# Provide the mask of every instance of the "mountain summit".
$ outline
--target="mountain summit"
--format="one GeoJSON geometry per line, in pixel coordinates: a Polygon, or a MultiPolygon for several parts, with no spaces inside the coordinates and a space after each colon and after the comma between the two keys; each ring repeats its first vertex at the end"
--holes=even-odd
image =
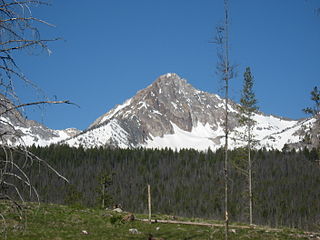
{"type": "MultiPolygon", "coordinates": [[[[175,149],[188,148],[192,148],[200,150],[204,150],[209,148],[216,149],[224,145],[224,130],[223,132],[224,114],[224,100],[216,94],[212,94],[198,90],[192,86],[184,79],[174,73],[169,73],[159,77],[156,81],[146,88],[140,91],[133,97],[129,99],[122,104],[117,106],[94,121],[87,130],[76,136],[66,141],[66,143],[72,146],[96,147],[103,146],[111,146],[125,148],[147,147],[148,148],[164,148],[166,147],[175,149]]],[[[284,144],[297,144],[302,140],[301,133],[301,126],[304,125],[312,124],[312,119],[303,121],[287,120],[273,116],[268,116],[262,113],[258,113],[254,117],[258,123],[253,132],[260,141],[260,147],[274,148],[281,149],[284,144]]],[[[230,102],[229,108],[230,112],[229,118],[231,130],[244,131],[239,125],[236,117],[238,112],[236,103],[230,102]]],[[[230,143],[232,147],[242,146],[245,143],[235,140],[230,143]]],[[[232,132],[231,139],[237,139],[236,135],[232,132]]]]}

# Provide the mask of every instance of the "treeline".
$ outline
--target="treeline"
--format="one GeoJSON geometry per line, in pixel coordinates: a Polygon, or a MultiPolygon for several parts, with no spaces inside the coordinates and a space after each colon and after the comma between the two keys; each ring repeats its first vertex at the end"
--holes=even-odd
{"type": "MultiPolygon", "coordinates": [[[[106,205],[121,204],[125,210],[135,212],[147,212],[147,183],[152,186],[153,212],[180,216],[222,219],[224,190],[223,185],[223,150],[202,152],[198,152],[194,150],[182,150],[178,152],[169,149],[161,150],[135,149],[95,149],[71,148],[67,146],[52,146],[43,148],[31,147],[30,151],[45,160],[70,181],[64,182],[46,167],[35,164],[28,167],[28,173],[38,190],[41,201],[64,204],[75,204],[84,206],[95,207],[101,206],[101,197],[105,198],[106,205]],[[109,178],[105,183],[100,181],[109,178]],[[101,189],[105,191],[103,197],[101,189]]],[[[317,151],[305,149],[301,151],[272,151],[260,150],[252,152],[253,164],[253,219],[255,224],[296,227],[312,230],[318,229],[320,222],[320,167],[318,161],[319,157],[317,151]]],[[[229,177],[230,185],[229,214],[232,221],[248,222],[248,206],[247,177],[238,171],[242,150],[230,150],[230,170],[229,177]]],[[[25,161],[22,155],[20,160],[25,161]]]]}

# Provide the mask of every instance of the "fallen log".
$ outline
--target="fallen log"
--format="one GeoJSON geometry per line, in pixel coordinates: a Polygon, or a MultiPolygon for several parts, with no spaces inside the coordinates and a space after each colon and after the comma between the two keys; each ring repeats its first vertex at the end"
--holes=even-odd
{"type": "MultiPolygon", "coordinates": [[[[176,224],[193,225],[201,226],[216,227],[222,227],[225,225],[223,224],[215,224],[199,222],[182,221],[172,220],[168,220],[152,219],[151,222],[154,223],[165,223],[176,224]]],[[[136,220],[145,222],[149,222],[149,219],[142,219],[136,218],[136,220]]],[[[243,226],[246,228],[251,228],[249,227],[243,226]]]]}
{"type": "MultiPolygon", "coordinates": [[[[222,224],[214,223],[194,222],[187,221],[167,220],[153,219],[152,218],[151,223],[163,223],[174,224],[193,225],[199,226],[216,227],[223,227],[226,225],[222,224]]],[[[269,232],[281,232],[282,230],[280,229],[264,227],[260,227],[255,225],[248,226],[242,225],[230,225],[229,227],[231,228],[246,229],[261,230],[269,232]]],[[[303,232],[299,234],[290,234],[291,236],[300,237],[309,237],[313,238],[315,237],[320,238],[320,233],[312,232],[303,232]]],[[[150,222],[150,220],[148,219],[144,219],[136,218],[135,220],[141,221],[144,222],[150,222]]]]}

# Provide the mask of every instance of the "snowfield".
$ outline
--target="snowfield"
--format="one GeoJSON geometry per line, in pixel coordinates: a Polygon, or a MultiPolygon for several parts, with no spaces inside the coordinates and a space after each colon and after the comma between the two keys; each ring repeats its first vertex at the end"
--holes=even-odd
{"type": "Polygon", "coordinates": [[[202,151],[207,150],[208,148],[212,149],[216,149],[218,147],[214,143],[210,138],[217,137],[218,135],[223,136],[223,132],[220,128],[219,131],[213,131],[207,123],[205,126],[201,123],[198,123],[198,126],[193,128],[191,132],[185,131],[181,129],[173,123],[171,123],[174,130],[174,134],[169,134],[162,137],[154,137],[151,141],[151,139],[144,145],[142,145],[143,147],[157,149],[170,148],[175,150],[188,149],[194,149],[202,151]]]}
{"type": "MultiPolygon", "coordinates": [[[[204,125],[199,122],[196,127],[193,128],[191,132],[185,131],[181,129],[172,123],[174,130],[174,134],[169,134],[162,137],[154,137],[148,140],[146,144],[142,147],[157,149],[170,148],[177,150],[180,150],[186,148],[195,149],[201,151],[209,149],[214,150],[224,146],[225,138],[224,129],[220,125],[216,131],[208,124],[204,125]],[[216,141],[212,140],[216,139],[216,141]]],[[[302,140],[301,137],[295,134],[301,127],[302,125],[306,126],[313,123],[316,120],[312,119],[302,121],[286,120],[272,116],[266,116],[257,114],[253,117],[257,122],[253,134],[256,140],[259,142],[256,148],[266,147],[268,149],[276,149],[281,150],[286,143],[296,143],[302,140]]],[[[239,127],[230,133],[229,146],[230,149],[245,146],[245,142],[240,140],[236,132],[244,133],[246,127],[239,127]]]]}

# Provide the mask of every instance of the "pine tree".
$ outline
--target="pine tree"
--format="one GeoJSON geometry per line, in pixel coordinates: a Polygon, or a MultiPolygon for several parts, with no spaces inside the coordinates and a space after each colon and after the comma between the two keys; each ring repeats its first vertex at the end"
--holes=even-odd
{"type": "Polygon", "coordinates": [[[319,148],[320,146],[320,91],[316,85],[313,90],[311,92],[311,100],[314,101],[314,106],[312,107],[308,107],[302,110],[305,112],[305,113],[310,115],[315,118],[316,121],[315,122],[312,128],[311,130],[310,128],[310,139],[311,143],[314,147],[319,148]]]}
{"type": "Polygon", "coordinates": [[[252,223],[252,207],[253,203],[252,190],[252,167],[251,150],[254,143],[253,129],[256,123],[257,122],[253,119],[254,113],[258,112],[257,102],[254,91],[253,92],[254,79],[251,73],[250,67],[247,67],[244,74],[243,89],[242,88],[239,110],[239,124],[245,127],[245,132],[243,138],[247,144],[247,156],[248,160],[247,173],[248,179],[249,201],[249,219],[251,225],[252,223]]]}
{"type": "Polygon", "coordinates": [[[98,197],[98,205],[100,205],[103,210],[106,206],[110,207],[113,203],[113,198],[109,193],[109,187],[113,184],[112,175],[109,174],[104,172],[98,176],[98,182],[99,184],[97,189],[98,197]]]}
{"type": "Polygon", "coordinates": [[[317,87],[316,85],[313,90],[312,92],[311,90],[311,101],[312,99],[315,103],[315,106],[312,108],[308,107],[302,110],[307,114],[310,114],[314,116],[319,116],[320,108],[320,92],[317,87]]]}

